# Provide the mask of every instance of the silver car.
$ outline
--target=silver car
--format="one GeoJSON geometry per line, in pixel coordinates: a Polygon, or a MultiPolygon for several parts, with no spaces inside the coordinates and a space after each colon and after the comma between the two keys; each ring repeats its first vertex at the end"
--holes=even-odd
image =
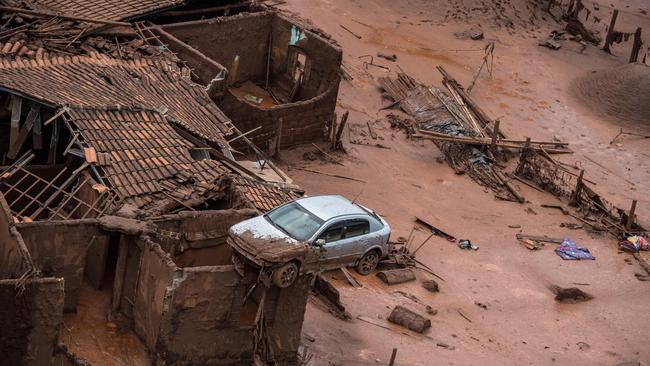
{"type": "Polygon", "coordinates": [[[300,273],[311,273],[339,268],[343,266],[355,266],[359,274],[366,275],[375,269],[380,259],[387,255],[390,228],[386,221],[371,210],[337,195],[322,195],[303,198],[284,204],[263,215],[238,223],[230,228],[227,242],[234,249],[233,262],[240,267],[247,262],[266,270],[275,285],[282,288],[290,286],[296,279],[300,273]]]}

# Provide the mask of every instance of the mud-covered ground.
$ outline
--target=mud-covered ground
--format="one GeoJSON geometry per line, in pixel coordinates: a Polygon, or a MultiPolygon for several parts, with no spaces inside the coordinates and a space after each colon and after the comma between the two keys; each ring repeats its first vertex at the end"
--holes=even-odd
{"type": "MultiPolygon", "coordinates": [[[[633,359],[650,363],[647,341],[650,330],[650,282],[641,282],[633,275],[644,271],[630,255],[618,252],[615,240],[559,226],[573,220],[540,204],[557,202],[556,197],[519,185],[528,202],[522,205],[496,200],[491,192],[436,160],[442,155],[432,142],[407,140],[401,132],[390,129],[384,115],[393,111],[378,111],[390,102],[382,99],[376,80],[387,71],[371,66],[366,69],[360,56],[394,52],[398,62],[375,58],[376,62],[395,72],[400,68],[422,82],[441,85],[435,65],[442,65],[466,87],[481,61],[486,43],[496,42],[493,76],[482,74],[471,94],[492,117],[501,119],[501,128],[512,138],[558,139],[569,142],[575,153],[557,158],[583,167],[595,190],[620,207],[629,207],[632,198],[639,200],[638,214],[642,223],[650,227],[650,141],[626,135],[609,144],[620,129],[650,135],[647,85],[638,80],[648,80],[646,66],[635,66],[635,72],[625,72],[631,41],[615,45],[611,56],[596,47],[562,40],[562,49],[555,51],[537,46],[553,30],[563,27],[531,0],[485,1],[290,0],[280,7],[298,13],[334,37],[344,49],[344,67],[355,79],[342,82],[339,97],[339,113],[350,111],[351,137],[391,147],[387,149],[347,144],[349,154],[341,157],[344,166],[302,159],[310,147],[282,152],[283,167],[309,194],[340,193],[378,211],[391,223],[394,238],[408,236],[416,216],[426,217],[435,225],[458,238],[469,239],[481,249],[468,252],[436,236],[416,256],[442,277],[439,293],[429,293],[421,287],[420,280],[434,278],[420,271],[418,281],[389,288],[373,276],[356,276],[364,287],[357,290],[348,285],[341,273],[331,273],[354,320],[340,321],[316,305],[309,304],[303,331],[314,365],[364,365],[387,364],[392,348],[398,348],[397,365],[612,365],[633,359]],[[592,250],[596,261],[564,261],[553,252],[554,244],[532,252],[516,242],[515,233],[568,237],[592,250]],[[423,337],[385,322],[391,309],[399,303],[425,314],[425,304],[437,310],[430,329],[423,337]],[[578,287],[593,296],[593,300],[572,304],[556,303],[553,286],[578,287]],[[486,35],[482,41],[459,39],[453,35],[472,26],[479,26],[486,35]],[[364,183],[290,169],[294,166],[351,177],[364,183]],[[391,328],[387,329],[357,319],[357,315],[371,318],[391,328]],[[370,122],[379,139],[370,139],[365,122],[370,122]],[[398,291],[417,296],[419,304],[398,291]],[[343,28],[341,24],[362,38],[358,39],[343,28]]],[[[622,10],[617,29],[629,33],[639,26],[650,29],[646,0],[600,3],[584,2],[591,13],[586,25],[603,36],[614,4],[622,10]]],[[[421,243],[428,234],[416,231],[416,243],[421,243]]]]}

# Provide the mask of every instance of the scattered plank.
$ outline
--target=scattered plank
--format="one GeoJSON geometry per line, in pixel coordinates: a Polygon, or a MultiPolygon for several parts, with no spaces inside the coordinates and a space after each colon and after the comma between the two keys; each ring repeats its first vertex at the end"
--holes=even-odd
{"type": "Polygon", "coordinates": [[[343,25],[340,25],[341,29],[342,28],[351,34],[358,39],[362,39],[362,37],[343,25]]]}
{"type": "Polygon", "coordinates": [[[344,164],[340,163],[336,158],[326,152],[316,145],[317,144],[312,143],[313,146],[325,157],[332,162],[339,165],[344,166],[344,164]]]}
{"type": "Polygon", "coordinates": [[[358,288],[362,287],[362,286],[347,269],[348,268],[342,267],[340,267],[341,272],[343,273],[347,280],[353,287],[358,288]]]}
{"type": "Polygon", "coordinates": [[[300,170],[300,171],[304,171],[316,174],[328,176],[336,178],[354,181],[362,183],[366,183],[366,181],[361,180],[345,176],[333,174],[326,173],[314,170],[303,168],[296,167],[292,167],[291,169],[300,170]]]}

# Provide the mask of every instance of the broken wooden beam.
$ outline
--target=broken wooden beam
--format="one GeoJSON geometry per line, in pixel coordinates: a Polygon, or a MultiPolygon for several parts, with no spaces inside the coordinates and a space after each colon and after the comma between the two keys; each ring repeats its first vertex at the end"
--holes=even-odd
{"type": "Polygon", "coordinates": [[[83,17],[71,16],[62,14],[43,11],[27,10],[27,9],[5,6],[0,6],[0,12],[7,12],[23,14],[38,16],[45,16],[49,17],[82,22],[101,24],[119,26],[131,27],[131,23],[115,21],[96,19],[83,17]]]}
{"type": "Polygon", "coordinates": [[[525,240],[527,239],[540,242],[543,242],[559,244],[563,243],[564,239],[560,238],[556,238],[545,236],[531,235],[520,233],[516,234],[516,236],[517,240],[525,240]]]}
{"type": "MultiPolygon", "coordinates": [[[[20,128],[18,133],[15,139],[11,145],[9,150],[7,153],[7,157],[13,160],[17,155],[25,142],[30,132],[35,124],[37,119],[40,119],[40,109],[39,105],[35,103],[31,103],[30,111],[27,116],[24,124],[22,128],[20,128]]],[[[12,132],[13,130],[13,114],[12,112],[12,132]]]]}

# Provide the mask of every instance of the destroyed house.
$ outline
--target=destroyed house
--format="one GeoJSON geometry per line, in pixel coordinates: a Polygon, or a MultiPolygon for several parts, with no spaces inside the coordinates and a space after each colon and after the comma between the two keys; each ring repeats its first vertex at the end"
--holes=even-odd
{"type": "Polygon", "coordinates": [[[152,59],[125,61],[98,54],[0,61],[0,240],[0,306],[10,310],[0,316],[0,356],[12,365],[42,365],[107,364],[113,358],[171,365],[251,364],[255,359],[295,365],[310,278],[302,276],[291,288],[281,289],[260,284],[256,271],[237,272],[231,262],[231,248],[224,242],[229,226],[298,197],[300,190],[286,183],[265,182],[234,159],[227,139],[241,134],[208,96],[206,89],[190,81],[189,70],[172,62],[152,59]],[[129,337],[139,348],[116,348],[111,354],[87,351],[110,339],[129,337]],[[119,333],[105,325],[106,316],[118,325],[119,333]],[[89,319],[105,319],[89,327],[89,319]]]}

